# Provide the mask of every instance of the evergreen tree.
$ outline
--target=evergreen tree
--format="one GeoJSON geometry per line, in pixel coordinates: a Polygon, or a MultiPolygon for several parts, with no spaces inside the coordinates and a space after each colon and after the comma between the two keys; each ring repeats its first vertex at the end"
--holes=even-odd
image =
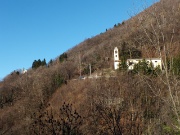
{"type": "Polygon", "coordinates": [[[64,62],[62,61],[67,60],[67,53],[64,53],[60,55],[59,60],[60,62],[64,62]]]}
{"type": "Polygon", "coordinates": [[[42,66],[48,65],[46,63],[45,57],[44,59],[41,63],[42,66]]]}
{"type": "Polygon", "coordinates": [[[32,69],[35,69],[41,66],[43,66],[47,65],[46,62],[45,58],[42,62],[39,58],[38,60],[34,60],[34,61],[32,65],[32,69]]]}

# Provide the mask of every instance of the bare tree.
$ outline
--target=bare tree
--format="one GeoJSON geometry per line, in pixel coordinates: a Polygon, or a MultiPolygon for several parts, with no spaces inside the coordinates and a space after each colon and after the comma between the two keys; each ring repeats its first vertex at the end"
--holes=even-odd
{"type": "Polygon", "coordinates": [[[80,126],[82,125],[83,119],[76,111],[72,109],[72,105],[64,103],[60,109],[57,116],[54,112],[51,106],[49,112],[48,110],[44,112],[41,109],[43,108],[40,108],[39,115],[36,117],[35,118],[34,124],[32,125],[31,132],[34,134],[40,135],[42,134],[62,135],[81,135],[80,126]]]}
{"type": "MultiPolygon", "coordinates": [[[[166,104],[167,110],[172,111],[176,120],[176,122],[175,123],[172,119],[168,126],[174,125],[173,126],[174,130],[180,130],[180,122],[179,113],[180,109],[179,98],[179,91],[180,93],[179,85],[180,81],[177,78],[177,76],[173,75],[171,71],[172,71],[173,59],[176,54],[177,46],[179,46],[179,43],[177,42],[178,32],[179,25],[176,24],[180,21],[179,19],[180,13],[178,7],[179,2],[178,0],[168,1],[161,0],[161,1],[151,8],[146,10],[142,14],[138,16],[139,24],[140,22],[140,26],[139,28],[142,33],[144,33],[144,36],[140,37],[146,45],[151,46],[155,49],[156,57],[158,57],[162,59],[163,70],[164,74],[157,76],[159,77],[158,81],[163,82],[159,84],[165,88],[161,89],[160,86],[156,89],[153,85],[147,81],[147,77],[142,77],[142,79],[146,81],[148,85],[154,93],[157,96],[159,92],[163,93],[167,93],[169,94],[165,96],[167,97],[162,97],[159,94],[159,98],[163,99],[166,104]],[[169,110],[168,108],[172,108],[169,110]]],[[[149,51],[147,48],[147,52],[149,51]]],[[[144,47],[146,47],[145,44],[144,47]]]]}

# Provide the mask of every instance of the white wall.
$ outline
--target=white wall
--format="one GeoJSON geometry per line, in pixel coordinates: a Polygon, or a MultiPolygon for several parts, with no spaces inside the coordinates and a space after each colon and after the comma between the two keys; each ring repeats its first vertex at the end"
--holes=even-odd
{"type": "Polygon", "coordinates": [[[117,47],[115,47],[114,52],[114,68],[116,71],[119,67],[120,62],[119,59],[119,52],[117,47]]]}
{"type": "MultiPolygon", "coordinates": [[[[153,67],[156,68],[159,66],[159,67],[162,71],[162,60],[159,58],[149,58],[147,59],[146,57],[145,61],[149,64],[152,63],[153,67]]],[[[133,70],[134,69],[134,65],[139,63],[139,62],[143,60],[144,59],[127,59],[128,70],[133,70]]]]}
{"type": "MultiPolygon", "coordinates": [[[[159,58],[146,58],[145,61],[150,64],[151,63],[152,63],[154,68],[158,67],[159,66],[162,71],[162,60],[159,58]]],[[[114,50],[114,68],[115,70],[119,69],[120,60],[119,59],[119,52],[117,47],[115,47],[114,50]]],[[[126,64],[127,62],[128,68],[128,70],[133,70],[134,69],[134,65],[139,63],[139,62],[143,60],[144,59],[127,59],[126,64]]]]}

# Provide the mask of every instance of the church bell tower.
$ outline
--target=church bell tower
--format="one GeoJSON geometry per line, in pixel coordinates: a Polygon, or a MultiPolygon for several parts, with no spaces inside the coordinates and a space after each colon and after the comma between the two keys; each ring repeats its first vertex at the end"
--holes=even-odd
{"type": "Polygon", "coordinates": [[[114,50],[114,68],[116,71],[119,67],[120,62],[119,57],[119,52],[117,47],[115,47],[114,50]]]}

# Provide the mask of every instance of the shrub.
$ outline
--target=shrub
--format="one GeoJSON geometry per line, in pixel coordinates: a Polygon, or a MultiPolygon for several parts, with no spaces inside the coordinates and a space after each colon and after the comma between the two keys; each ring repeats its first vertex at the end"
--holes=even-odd
{"type": "Polygon", "coordinates": [[[152,63],[148,64],[145,60],[144,58],[143,60],[139,62],[139,63],[134,65],[133,73],[141,73],[145,75],[152,75],[157,76],[157,74],[159,74],[161,72],[160,67],[158,67],[154,68],[152,63]]]}
{"type": "Polygon", "coordinates": [[[180,75],[180,55],[177,57],[173,58],[172,69],[173,74],[178,75],[180,75]]]}
{"type": "MultiPolygon", "coordinates": [[[[41,113],[37,116],[39,117],[34,116],[36,117],[34,123],[33,123],[31,128],[30,129],[33,134],[50,134],[57,135],[55,134],[68,135],[80,135],[82,134],[80,130],[80,126],[82,125],[82,117],[76,112],[77,111],[72,109],[72,105],[64,103],[60,109],[59,110],[59,115],[57,116],[55,116],[51,107],[50,111],[40,112],[38,113],[41,113]]],[[[42,108],[40,108],[40,111],[41,111],[42,108]]]]}

